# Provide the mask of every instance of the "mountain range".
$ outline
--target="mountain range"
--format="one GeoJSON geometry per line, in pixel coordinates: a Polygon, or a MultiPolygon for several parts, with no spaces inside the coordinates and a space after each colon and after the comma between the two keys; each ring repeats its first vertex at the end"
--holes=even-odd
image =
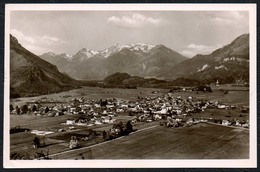
{"type": "Polygon", "coordinates": [[[57,66],[61,72],[67,73],[70,76],[77,79],[88,80],[101,80],[114,73],[118,72],[122,72],[137,76],[144,77],[155,77],[159,73],[169,70],[177,64],[183,61],[188,59],[188,58],[168,48],[163,45],[158,45],[154,46],[141,43],[125,45],[116,44],[104,50],[98,51],[93,50],[84,48],[79,51],[74,55],[62,54],[55,54],[51,52],[43,54],[39,57],[57,66]]]}
{"type": "Polygon", "coordinates": [[[249,34],[243,34],[234,40],[229,44],[212,52],[211,54],[205,55],[201,55],[199,54],[189,59],[178,64],[171,69],[162,73],[158,74],[157,77],[158,78],[169,80],[173,80],[179,77],[185,77],[203,81],[206,83],[210,83],[218,81],[223,84],[226,83],[233,83],[237,81],[241,81],[248,82],[249,80],[249,34]]]}
{"type": "Polygon", "coordinates": [[[154,78],[171,81],[181,77],[198,80],[207,84],[218,81],[221,83],[233,83],[238,81],[249,82],[249,34],[243,34],[234,40],[229,44],[218,49],[207,55],[198,54],[191,58],[188,58],[173,50],[163,45],[150,45],[139,43],[126,45],[116,44],[104,50],[99,51],[83,48],[74,55],[64,54],[45,53],[39,57],[57,66],[60,71],[63,72],[76,79],[87,80],[101,80],[117,72],[126,73],[133,76],[148,78],[154,78]]]}
{"type": "Polygon", "coordinates": [[[97,85],[93,80],[102,80],[109,85],[117,85],[118,83],[112,83],[118,80],[119,85],[133,85],[146,87],[155,86],[153,87],[161,86],[169,88],[173,85],[177,86],[180,85],[187,86],[191,85],[208,84],[218,81],[222,84],[228,83],[245,82],[249,83],[249,34],[245,34],[240,36],[227,45],[214,51],[207,55],[203,55],[199,54],[191,58],[186,57],[173,50],[170,49],[163,45],[148,45],[139,43],[135,44],[124,45],[116,44],[109,48],[101,51],[96,51],[84,48],[74,55],[65,54],[45,53],[39,57],[26,49],[20,44],[16,38],[10,35],[10,83],[11,97],[26,96],[31,96],[63,91],[71,89],[78,88],[82,85],[97,85]],[[80,81],[75,79],[92,80],[91,83],[80,81]]]}
{"type": "Polygon", "coordinates": [[[44,60],[32,53],[26,49],[20,44],[16,38],[10,35],[10,93],[10,97],[29,96],[33,96],[63,91],[80,87],[81,82],[74,79],[64,74],[59,72],[58,68],[54,65],[44,60]]]}

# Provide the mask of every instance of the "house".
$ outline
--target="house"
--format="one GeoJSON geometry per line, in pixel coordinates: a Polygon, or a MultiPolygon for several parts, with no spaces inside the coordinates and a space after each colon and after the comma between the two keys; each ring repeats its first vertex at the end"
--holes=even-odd
{"type": "Polygon", "coordinates": [[[207,122],[209,120],[204,119],[200,119],[200,122],[207,122]]]}
{"type": "Polygon", "coordinates": [[[167,118],[167,122],[166,126],[169,127],[178,127],[179,126],[178,122],[174,119],[173,119],[170,117],[167,118]]]}
{"type": "Polygon", "coordinates": [[[73,113],[74,111],[75,113],[76,108],[74,107],[70,107],[69,112],[73,113]]]}
{"type": "Polygon", "coordinates": [[[125,111],[122,109],[116,109],[117,114],[118,113],[121,113],[125,111]]]}
{"type": "Polygon", "coordinates": [[[164,108],[160,111],[158,112],[161,114],[167,114],[167,108],[164,108]]]}
{"type": "Polygon", "coordinates": [[[66,125],[74,125],[75,123],[75,119],[67,119],[66,121],[66,125]]]}
{"type": "Polygon", "coordinates": [[[217,86],[219,86],[219,82],[217,78],[216,85],[217,86]]]}
{"type": "Polygon", "coordinates": [[[138,122],[136,115],[132,120],[131,123],[134,124],[138,122]]]}
{"type": "Polygon", "coordinates": [[[176,118],[177,123],[178,122],[181,122],[182,120],[182,118],[176,118]]]}
{"type": "Polygon", "coordinates": [[[236,126],[243,126],[241,125],[239,120],[236,120],[235,123],[236,126]]]}
{"type": "Polygon", "coordinates": [[[103,115],[107,115],[108,114],[106,110],[104,110],[102,114],[103,115]]]}
{"type": "Polygon", "coordinates": [[[222,125],[227,126],[229,126],[231,123],[227,120],[222,120],[222,125]]]}
{"type": "Polygon", "coordinates": [[[113,108],[116,107],[112,104],[107,104],[106,107],[109,108],[113,108]]]}
{"type": "Polygon", "coordinates": [[[186,124],[191,125],[193,124],[193,118],[189,118],[186,122],[186,124]]]}
{"type": "Polygon", "coordinates": [[[128,105],[124,104],[123,105],[122,103],[121,108],[126,109],[128,108],[128,105]]]}
{"type": "Polygon", "coordinates": [[[55,112],[52,112],[48,114],[48,117],[54,117],[55,116],[55,112]]]}
{"type": "Polygon", "coordinates": [[[108,117],[103,117],[102,122],[105,123],[114,123],[115,122],[115,118],[114,120],[111,116],[106,116],[108,117]]]}
{"type": "Polygon", "coordinates": [[[94,124],[97,125],[99,125],[104,124],[99,120],[95,120],[94,124]]]}
{"type": "Polygon", "coordinates": [[[162,116],[158,114],[154,115],[153,119],[154,117],[154,120],[161,120],[162,118],[162,116]]]}
{"type": "Polygon", "coordinates": [[[243,124],[242,123],[242,127],[247,128],[249,128],[249,124],[247,123],[243,124]]]}
{"type": "Polygon", "coordinates": [[[61,109],[58,105],[57,105],[52,108],[52,109],[57,111],[61,109]]]}
{"type": "Polygon", "coordinates": [[[218,108],[221,109],[225,109],[226,107],[226,105],[220,105],[222,104],[218,105],[218,108]]]}
{"type": "Polygon", "coordinates": [[[194,120],[193,118],[193,123],[196,124],[200,123],[200,120],[195,118],[194,120]]]}
{"type": "Polygon", "coordinates": [[[97,108],[101,108],[100,104],[95,104],[94,106],[97,108]]]}

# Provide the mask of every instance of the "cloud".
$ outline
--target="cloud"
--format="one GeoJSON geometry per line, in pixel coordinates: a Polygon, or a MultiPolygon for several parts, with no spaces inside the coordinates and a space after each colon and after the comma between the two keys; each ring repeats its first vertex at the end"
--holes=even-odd
{"type": "Polygon", "coordinates": [[[42,47],[33,45],[34,44],[30,44],[23,47],[25,47],[25,48],[34,53],[39,55],[44,54],[40,52],[49,52],[49,50],[42,47]],[[41,53],[38,53],[39,52],[41,53]]]}
{"type": "Polygon", "coordinates": [[[215,46],[211,46],[200,44],[190,43],[192,44],[187,45],[185,49],[181,51],[181,54],[186,55],[184,56],[192,57],[196,55],[197,54],[209,54],[215,50],[223,46],[220,44],[219,44],[215,46]]]}
{"type": "Polygon", "coordinates": [[[20,31],[15,29],[11,29],[11,34],[17,38],[19,40],[23,42],[27,42],[33,44],[35,43],[35,40],[31,37],[26,36],[20,31]]]}
{"type": "Polygon", "coordinates": [[[201,44],[197,45],[193,43],[192,43],[187,46],[187,47],[191,49],[200,50],[202,50],[208,47],[206,46],[201,44]]]}
{"type": "Polygon", "coordinates": [[[192,51],[188,50],[182,50],[180,53],[185,56],[190,57],[192,57],[196,55],[196,53],[192,51]]]}
{"type": "Polygon", "coordinates": [[[41,39],[42,39],[42,41],[48,45],[58,44],[62,44],[66,43],[66,42],[62,40],[55,37],[48,36],[44,35],[41,39]]]}
{"type": "Polygon", "coordinates": [[[237,24],[243,21],[244,21],[248,20],[247,13],[243,12],[235,11],[231,11],[229,12],[213,13],[212,13],[208,16],[210,16],[211,23],[212,22],[216,24],[226,24],[228,25],[233,24],[237,24]]]}
{"type": "Polygon", "coordinates": [[[54,51],[52,50],[55,45],[61,44],[65,44],[66,42],[56,37],[48,36],[50,35],[36,36],[34,37],[23,34],[22,32],[16,29],[11,29],[10,33],[15,37],[18,39],[19,43],[27,49],[32,52],[39,55],[40,54],[51,51],[54,51]]]}
{"type": "Polygon", "coordinates": [[[112,25],[119,27],[128,28],[140,28],[145,26],[148,25],[158,26],[161,22],[161,19],[151,18],[153,17],[147,17],[141,14],[137,13],[134,13],[130,16],[124,16],[120,17],[112,16],[107,19],[107,22],[112,25]]]}
{"type": "Polygon", "coordinates": [[[233,12],[228,12],[228,14],[230,17],[231,18],[239,20],[243,19],[247,16],[244,15],[246,14],[241,12],[235,11],[231,11],[233,12]]]}

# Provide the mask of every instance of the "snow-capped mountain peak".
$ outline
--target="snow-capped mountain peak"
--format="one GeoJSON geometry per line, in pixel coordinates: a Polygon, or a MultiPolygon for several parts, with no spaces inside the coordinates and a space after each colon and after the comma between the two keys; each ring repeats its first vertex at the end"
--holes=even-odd
{"type": "Polygon", "coordinates": [[[71,61],[73,59],[73,55],[71,54],[64,53],[60,55],[69,61],[71,61]]]}
{"type": "Polygon", "coordinates": [[[120,51],[125,48],[126,48],[133,52],[135,51],[139,51],[144,53],[148,53],[151,49],[155,47],[155,46],[142,43],[133,43],[126,45],[122,45],[118,43],[115,44],[111,47],[102,51],[100,51],[100,55],[106,58],[109,56],[114,54],[120,51]]]}
{"type": "Polygon", "coordinates": [[[124,48],[126,47],[118,43],[117,43],[115,44],[109,48],[106,49],[99,52],[99,54],[105,58],[107,58],[107,57],[120,51],[124,48]]]}
{"type": "MultiPolygon", "coordinates": [[[[124,45],[117,43],[112,46],[104,50],[98,51],[86,48],[83,48],[74,55],[68,54],[67,53],[59,54],[64,58],[69,61],[74,60],[84,61],[95,56],[106,58],[121,51],[121,50],[125,48],[133,52],[141,53],[145,53],[145,54],[149,53],[152,48],[157,47],[152,45],[141,43],[133,43],[126,45],[124,45]]],[[[43,54],[50,57],[55,57],[59,55],[52,52],[48,52],[48,53],[43,54]]]]}
{"type": "Polygon", "coordinates": [[[83,61],[94,56],[98,54],[100,52],[93,50],[84,48],[80,50],[75,56],[78,56],[81,62],[82,61],[83,61]]]}
{"type": "Polygon", "coordinates": [[[137,43],[135,44],[131,43],[133,44],[129,44],[129,49],[132,51],[141,51],[145,53],[148,53],[151,49],[155,47],[155,46],[142,43],[137,43]]]}
{"type": "Polygon", "coordinates": [[[87,55],[88,56],[94,55],[98,54],[98,51],[93,50],[84,48],[82,49],[77,53],[82,53],[87,55]]]}

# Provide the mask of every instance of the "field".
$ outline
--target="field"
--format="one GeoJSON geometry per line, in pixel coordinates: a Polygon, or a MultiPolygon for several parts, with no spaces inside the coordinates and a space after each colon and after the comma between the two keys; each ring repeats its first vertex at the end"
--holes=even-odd
{"type": "MultiPolygon", "coordinates": [[[[10,103],[14,105],[14,106],[18,105],[18,106],[22,105],[26,102],[35,101],[47,98],[51,100],[67,101],[73,98],[77,98],[84,97],[88,99],[99,99],[114,98],[130,100],[135,100],[139,97],[152,96],[159,96],[170,91],[167,89],[143,88],[133,89],[128,89],[110,88],[88,87],[83,87],[83,88],[71,90],[70,91],[53,94],[48,95],[44,95],[33,97],[27,97],[11,99],[10,103]],[[158,93],[153,93],[156,91],[158,93]]],[[[222,87],[212,87],[213,93],[203,92],[188,92],[177,92],[173,94],[177,96],[183,96],[185,99],[189,96],[193,96],[199,98],[210,100],[217,100],[224,103],[235,105],[249,105],[249,94],[248,87],[227,87],[222,86],[222,87]],[[224,94],[222,90],[228,90],[228,94],[224,94]]]]}
{"type": "Polygon", "coordinates": [[[125,137],[113,141],[88,148],[83,148],[78,150],[65,152],[66,153],[58,154],[52,156],[58,159],[73,159],[77,158],[79,159],[83,157],[88,158],[91,151],[91,157],[95,159],[239,159],[244,159],[249,158],[249,147],[248,130],[219,126],[211,124],[199,124],[194,126],[185,128],[166,128],[161,126],[157,126],[146,130],[131,134],[130,136],[125,137]]]}
{"type": "MultiPolygon", "coordinates": [[[[76,135],[82,138],[86,137],[89,129],[94,129],[101,133],[103,130],[107,130],[111,128],[112,124],[107,124],[89,127],[85,126],[75,126],[73,130],[59,133],[57,129],[68,129],[69,126],[60,125],[72,116],[68,115],[53,117],[29,115],[10,115],[10,127],[14,127],[18,126],[32,130],[54,131],[54,133],[44,136],[45,146],[37,150],[32,147],[32,141],[35,136],[29,132],[25,132],[10,134],[10,150],[11,154],[16,153],[27,154],[32,158],[36,152],[42,151],[49,154],[55,159],[92,159],[156,159],[220,159],[244,159],[249,157],[249,129],[226,127],[207,123],[203,123],[183,128],[168,128],[159,126],[159,122],[145,123],[140,123],[133,126],[138,131],[128,136],[123,137],[107,142],[103,142],[101,134],[95,140],[89,141],[81,141],[82,148],[77,149],[70,151],[68,146],[71,135],[76,135]]],[[[135,100],[139,97],[151,96],[156,97],[168,92],[170,90],[141,88],[135,89],[107,89],[91,87],[85,87],[80,89],[54,94],[14,99],[9,102],[14,106],[21,106],[27,102],[36,101],[43,99],[65,102],[76,97],[84,97],[87,99],[100,99],[113,98],[131,100],[135,100]]],[[[213,93],[201,92],[179,92],[173,93],[175,97],[180,96],[184,98],[191,96],[202,99],[217,101],[229,105],[236,105],[239,107],[243,105],[249,106],[249,91],[244,88],[236,88],[218,87],[213,89],[213,93]],[[222,90],[229,90],[228,94],[224,94],[222,90]]],[[[233,118],[241,120],[249,120],[249,114],[240,112],[239,108],[230,110],[216,109],[208,109],[202,113],[191,114],[191,116],[197,116],[227,119],[233,118]]],[[[133,117],[122,114],[116,117],[116,120],[125,122],[132,119],[133,117]]]]}
{"type": "MultiPolygon", "coordinates": [[[[89,129],[93,129],[97,131],[99,135],[96,139],[88,141],[81,141],[80,143],[82,147],[88,146],[99,143],[104,141],[101,135],[101,131],[107,131],[111,128],[113,124],[106,124],[94,126],[88,127],[90,126],[74,126],[74,129],[66,132],[58,132],[58,129],[67,129],[72,126],[62,125],[60,124],[63,123],[69,118],[77,115],[66,115],[54,117],[41,117],[29,115],[11,115],[11,127],[20,126],[21,128],[25,128],[33,130],[48,131],[53,131],[54,133],[49,135],[41,136],[39,137],[45,142],[45,146],[37,150],[32,147],[32,141],[36,135],[29,132],[22,132],[10,134],[10,142],[11,154],[18,153],[22,155],[28,154],[30,158],[34,158],[35,152],[43,151],[46,155],[47,151],[51,154],[54,154],[59,152],[68,151],[70,147],[68,147],[71,136],[76,136],[79,138],[83,138],[87,136],[89,129]]],[[[158,122],[154,122],[150,123],[146,123],[142,124],[142,123],[134,125],[134,130],[140,130],[147,127],[158,125],[158,122]]],[[[116,117],[116,120],[125,122],[133,118],[133,117],[122,114],[116,117]]]]}

